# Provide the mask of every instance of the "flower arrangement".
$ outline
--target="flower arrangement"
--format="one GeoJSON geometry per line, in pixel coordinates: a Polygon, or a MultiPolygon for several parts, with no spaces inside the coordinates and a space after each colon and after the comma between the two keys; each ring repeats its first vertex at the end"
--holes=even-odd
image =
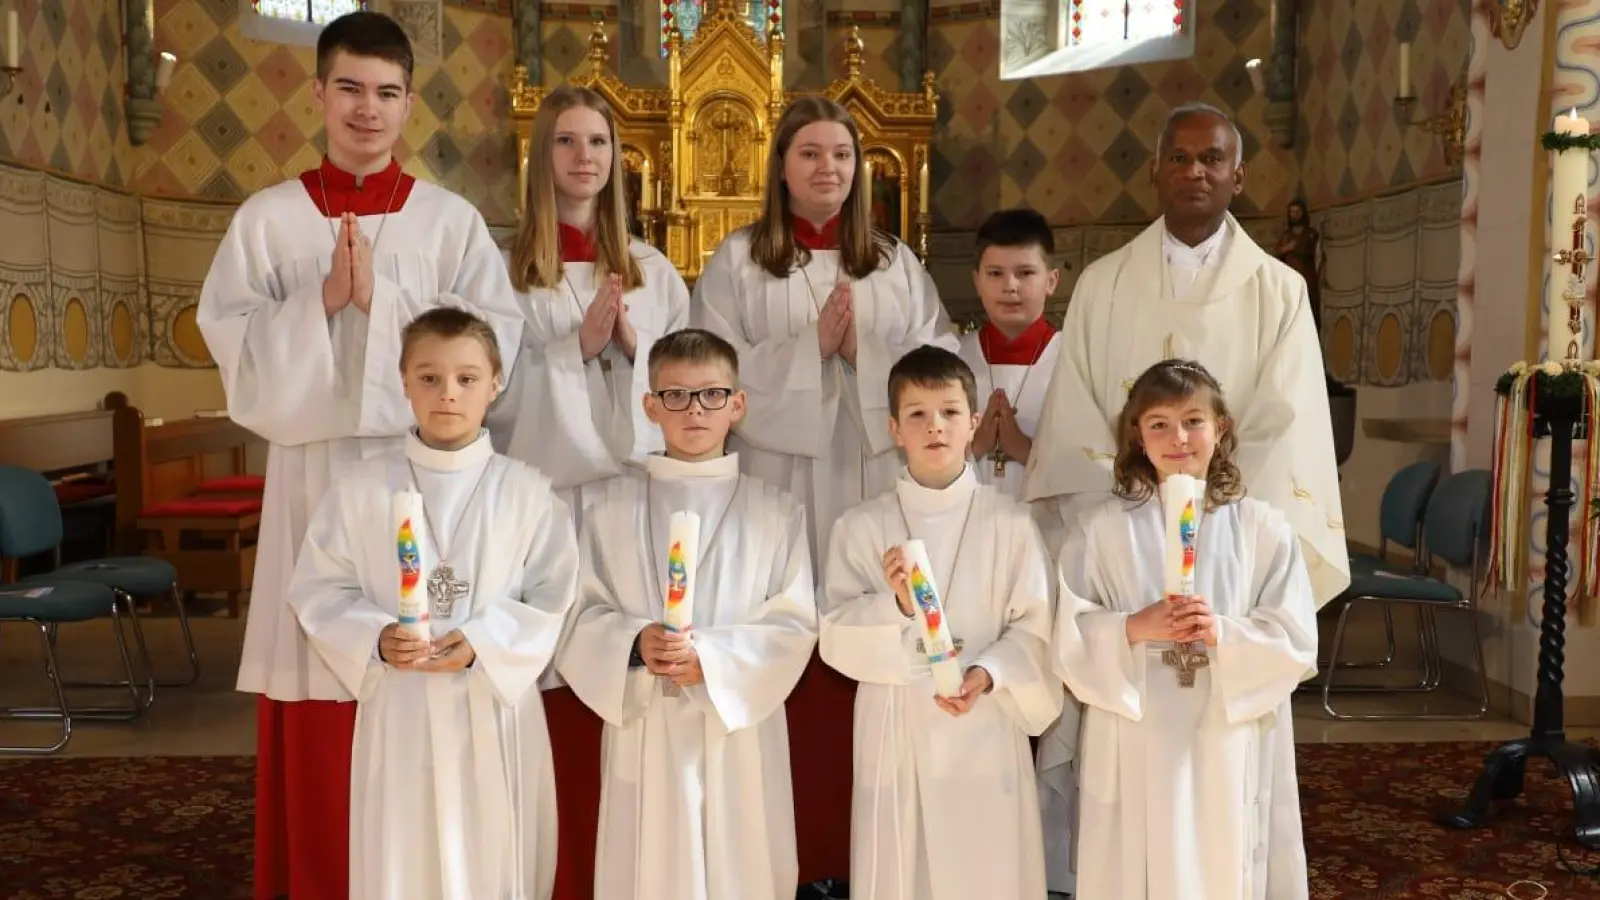
{"type": "Polygon", "coordinates": [[[1565,363],[1557,361],[1548,361],[1531,365],[1522,361],[1515,362],[1497,380],[1494,391],[1503,397],[1511,394],[1514,388],[1531,383],[1538,396],[1555,399],[1576,399],[1584,396],[1590,379],[1600,378],[1600,361],[1589,360],[1578,362],[1565,363]]]}

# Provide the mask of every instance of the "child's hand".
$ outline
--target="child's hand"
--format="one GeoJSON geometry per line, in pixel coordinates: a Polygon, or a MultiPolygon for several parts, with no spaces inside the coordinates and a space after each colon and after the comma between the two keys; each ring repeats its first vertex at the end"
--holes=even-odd
{"type": "Polygon", "coordinates": [[[352,214],[347,214],[350,220],[351,246],[350,245],[352,286],[351,291],[351,303],[364,313],[369,313],[374,287],[374,278],[371,241],[365,237],[360,228],[358,219],[352,214]]]}
{"type": "Polygon", "coordinates": [[[939,707],[954,717],[959,717],[969,712],[978,699],[992,688],[993,684],[992,678],[986,670],[980,666],[974,666],[965,670],[960,694],[955,697],[947,698],[935,695],[934,700],[939,707]]]}
{"type": "Polygon", "coordinates": [[[674,683],[681,687],[697,685],[704,683],[704,675],[697,652],[690,644],[687,650],[689,657],[688,662],[675,665],[670,669],[667,675],[674,683]]]}
{"type": "Polygon", "coordinates": [[[975,459],[981,459],[989,455],[999,441],[998,422],[1001,408],[1010,405],[1003,392],[997,389],[992,392],[974,434],[972,445],[972,452],[975,459]]]}
{"type": "Polygon", "coordinates": [[[902,547],[897,544],[885,552],[882,560],[884,575],[895,594],[898,606],[903,616],[909,617],[915,614],[909,592],[909,566],[902,547]]]}
{"type": "MultiPolygon", "coordinates": [[[[637,336],[628,314],[630,306],[622,300],[621,277],[617,275],[610,275],[609,280],[615,284],[616,312],[612,340],[630,363],[634,361],[637,343],[637,336]]],[[[608,287],[608,293],[612,290],[608,287]]]]}
{"type": "Polygon", "coordinates": [[[396,622],[388,625],[380,632],[378,646],[380,659],[388,664],[397,668],[413,668],[417,662],[426,658],[429,653],[429,642],[417,638],[410,632],[396,622]]]}
{"type": "Polygon", "coordinates": [[[996,417],[997,441],[1002,451],[1008,459],[1021,463],[1026,463],[1031,453],[1032,441],[1021,429],[1015,418],[1016,409],[1000,394],[1001,404],[996,417]]]}
{"type": "Polygon", "coordinates": [[[326,316],[332,317],[351,302],[353,280],[352,269],[353,258],[350,251],[352,215],[346,213],[342,218],[331,260],[330,271],[324,281],[322,293],[326,316]]]}
{"type": "Polygon", "coordinates": [[[600,289],[585,312],[578,333],[582,359],[586,363],[598,356],[610,342],[616,329],[620,294],[620,280],[613,277],[600,289]]]}
{"type": "Polygon", "coordinates": [[[1176,613],[1179,608],[1165,599],[1151,604],[1139,612],[1127,617],[1125,629],[1129,644],[1153,641],[1165,641],[1178,640],[1180,632],[1176,625],[1176,613]]]}
{"type": "Polygon", "coordinates": [[[1178,636],[1173,639],[1185,643],[1190,643],[1203,640],[1207,646],[1216,646],[1217,642],[1215,615],[1206,598],[1201,595],[1175,595],[1167,598],[1167,603],[1172,609],[1173,630],[1178,636]]]}
{"type": "Polygon", "coordinates": [[[820,313],[818,322],[820,355],[824,361],[840,354],[852,317],[852,311],[848,295],[844,291],[845,285],[839,285],[830,294],[820,313]]]}
{"type": "Polygon", "coordinates": [[[853,292],[850,283],[844,283],[836,287],[835,291],[840,293],[846,310],[845,323],[845,330],[840,342],[839,355],[852,367],[856,367],[857,351],[857,334],[856,325],[853,313],[853,292]]]}
{"type": "Polygon", "coordinates": [[[431,653],[413,666],[418,670],[439,673],[450,673],[462,671],[476,659],[475,651],[460,630],[458,629],[450,632],[443,637],[433,642],[431,653]]]}
{"type": "Polygon", "coordinates": [[[681,672],[680,667],[697,660],[690,641],[691,632],[677,633],[670,631],[662,623],[652,623],[640,632],[640,654],[648,670],[654,675],[670,677],[676,672],[681,672]]]}

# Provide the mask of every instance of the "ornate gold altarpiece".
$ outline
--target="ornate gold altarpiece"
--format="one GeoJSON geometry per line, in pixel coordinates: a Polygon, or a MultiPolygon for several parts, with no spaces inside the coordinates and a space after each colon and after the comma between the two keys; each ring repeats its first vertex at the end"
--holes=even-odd
{"type": "MultiPolygon", "coordinates": [[[[685,43],[674,25],[667,34],[669,85],[664,89],[632,87],[607,70],[607,39],[603,22],[597,18],[591,34],[589,54],[569,81],[598,91],[613,108],[637,234],[664,251],[691,285],[726,234],[758,219],[772,132],[788,102],[804,94],[783,90],[783,33],[774,26],[765,36],[753,30],[739,6],[749,0],[713,0],[694,37],[685,43]]],[[[874,217],[879,227],[908,242],[925,260],[929,222],[926,206],[928,149],[935,122],[937,105],[932,72],[924,73],[922,93],[889,92],[861,74],[863,43],[854,26],[846,43],[845,75],[819,92],[848,108],[860,128],[864,155],[871,166],[874,217]]],[[[527,84],[526,67],[516,66],[510,87],[518,140],[519,185],[525,183],[532,120],[547,90],[527,84]]]]}

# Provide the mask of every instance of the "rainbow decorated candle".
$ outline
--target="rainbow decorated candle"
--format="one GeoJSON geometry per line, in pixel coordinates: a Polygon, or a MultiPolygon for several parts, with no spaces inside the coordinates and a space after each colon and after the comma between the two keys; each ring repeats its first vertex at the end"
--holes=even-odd
{"type": "Polygon", "coordinates": [[[908,586],[916,616],[919,621],[921,638],[920,643],[926,656],[934,679],[936,692],[943,697],[960,696],[963,672],[957,659],[957,652],[946,621],[941,597],[933,576],[933,568],[923,541],[913,539],[902,546],[908,568],[908,586]]]}
{"type": "Polygon", "coordinates": [[[669,522],[667,565],[667,581],[664,593],[663,625],[671,631],[680,632],[689,630],[693,625],[694,583],[700,527],[699,515],[691,511],[679,511],[672,515],[669,522]]]}
{"type": "Polygon", "coordinates": [[[419,533],[423,520],[422,497],[418,492],[404,491],[394,497],[394,512],[399,585],[398,620],[403,628],[422,640],[430,640],[429,606],[425,582],[422,543],[419,533]]]}
{"type": "Polygon", "coordinates": [[[1196,564],[1199,515],[1205,492],[1205,483],[1188,475],[1175,474],[1167,477],[1162,484],[1163,513],[1166,525],[1165,557],[1166,563],[1165,590],[1168,595],[1190,595],[1196,592],[1195,568],[1196,564]]]}

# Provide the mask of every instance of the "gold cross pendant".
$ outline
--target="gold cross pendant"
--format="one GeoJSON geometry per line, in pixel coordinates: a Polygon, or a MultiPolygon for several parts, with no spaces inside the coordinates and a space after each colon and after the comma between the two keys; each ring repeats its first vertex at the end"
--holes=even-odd
{"type": "Polygon", "coordinates": [[[1176,644],[1172,650],[1162,651],[1162,661],[1164,665],[1177,669],[1179,687],[1192,688],[1195,683],[1195,674],[1199,669],[1209,667],[1209,658],[1201,644],[1195,643],[1176,644]]]}
{"type": "Polygon", "coordinates": [[[1002,449],[997,446],[990,454],[993,465],[993,474],[997,477],[1004,477],[1006,469],[1006,455],[1002,449]]]}

